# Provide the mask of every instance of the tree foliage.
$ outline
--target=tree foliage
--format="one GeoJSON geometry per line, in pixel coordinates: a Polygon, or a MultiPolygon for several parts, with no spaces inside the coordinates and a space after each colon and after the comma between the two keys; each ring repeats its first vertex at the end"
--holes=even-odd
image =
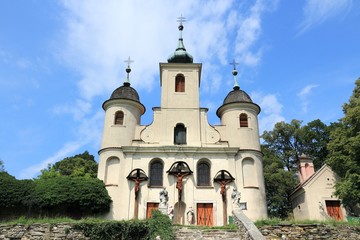
{"type": "Polygon", "coordinates": [[[0,172],[4,172],[5,170],[4,164],[2,160],[0,160],[0,172]]]}
{"type": "Polygon", "coordinates": [[[335,194],[341,198],[344,205],[351,208],[359,204],[360,196],[360,77],[355,83],[355,87],[348,103],[343,104],[344,117],[340,119],[331,133],[331,139],[328,145],[329,157],[327,162],[331,167],[341,178],[336,185],[336,190],[335,194]]]}
{"type": "Polygon", "coordinates": [[[290,201],[288,200],[291,193],[293,189],[297,182],[294,171],[285,170],[285,165],[283,160],[278,156],[276,152],[271,151],[262,145],[262,151],[264,154],[263,162],[264,164],[264,175],[265,181],[266,197],[268,212],[270,217],[286,218],[292,211],[292,207],[290,201]]]}
{"type": "Polygon", "coordinates": [[[320,168],[324,163],[328,153],[326,147],[329,140],[330,131],[328,126],[323,123],[319,120],[315,120],[303,126],[301,121],[293,119],[290,123],[281,122],[277,123],[272,131],[264,131],[262,137],[265,141],[262,145],[262,150],[264,154],[264,173],[268,212],[271,217],[276,217],[285,218],[292,212],[291,204],[289,200],[289,196],[298,182],[297,176],[299,159],[302,153],[307,155],[312,158],[316,169],[320,168]]]}
{"type": "Polygon", "coordinates": [[[50,213],[56,210],[68,214],[74,212],[82,215],[85,214],[91,214],[105,212],[109,210],[111,200],[103,183],[101,180],[95,178],[62,176],[45,179],[39,179],[35,180],[35,187],[30,199],[32,200],[32,204],[46,213],[50,213]]]}
{"type": "Polygon", "coordinates": [[[20,212],[27,212],[27,209],[29,209],[29,203],[28,198],[29,194],[33,191],[34,183],[32,180],[18,180],[14,177],[8,174],[8,173],[4,171],[0,173],[0,218],[13,216],[20,212]]]}
{"type": "Polygon", "coordinates": [[[264,146],[270,151],[275,152],[284,163],[284,167],[289,171],[297,171],[299,159],[302,153],[307,155],[314,160],[315,169],[318,169],[322,166],[328,153],[326,147],[330,137],[329,136],[330,132],[329,127],[318,119],[311,122],[304,126],[301,125],[302,121],[294,119],[290,123],[280,122],[276,123],[274,129],[271,131],[264,131],[262,137],[264,140],[264,146]]]}
{"type": "Polygon", "coordinates": [[[57,162],[53,165],[49,165],[47,169],[42,170],[39,178],[48,178],[60,176],[71,176],[78,177],[80,176],[96,178],[97,176],[97,171],[98,165],[93,156],[86,151],[84,153],[75,155],[71,157],[67,157],[62,160],[57,162]]]}
{"type": "Polygon", "coordinates": [[[0,209],[5,210],[0,212],[0,218],[10,216],[14,213],[19,214],[50,216],[58,215],[63,216],[78,217],[100,213],[108,211],[110,207],[111,200],[103,182],[96,178],[97,164],[92,155],[85,151],[84,153],[70,157],[58,162],[44,170],[38,178],[33,180],[18,180],[4,171],[0,173],[0,209]]]}

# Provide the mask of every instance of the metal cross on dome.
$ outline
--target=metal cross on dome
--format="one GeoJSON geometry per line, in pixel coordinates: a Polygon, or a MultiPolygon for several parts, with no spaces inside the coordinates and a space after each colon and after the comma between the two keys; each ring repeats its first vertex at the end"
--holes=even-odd
{"type": "Polygon", "coordinates": [[[135,61],[131,60],[130,55],[127,60],[123,61],[127,63],[128,67],[129,68],[130,68],[130,64],[134,62],[135,61]]]}
{"type": "Polygon", "coordinates": [[[233,65],[235,71],[236,68],[236,65],[240,64],[236,62],[234,58],[232,63],[229,64],[232,65],[233,65]]]}
{"type": "Polygon", "coordinates": [[[180,17],[177,17],[178,20],[176,21],[180,23],[180,25],[184,24],[182,23],[186,21],[186,18],[182,16],[182,13],[180,17]]]}

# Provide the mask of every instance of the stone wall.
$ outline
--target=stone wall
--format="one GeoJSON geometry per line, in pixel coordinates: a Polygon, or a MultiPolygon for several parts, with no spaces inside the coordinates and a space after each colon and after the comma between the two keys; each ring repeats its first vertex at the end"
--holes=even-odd
{"type": "Polygon", "coordinates": [[[341,226],[343,225],[334,226],[318,224],[281,224],[283,225],[269,226],[262,226],[258,228],[266,238],[268,240],[291,240],[326,239],[337,240],[344,239],[349,240],[356,239],[360,239],[360,226],[341,226]]]}
{"type": "Polygon", "coordinates": [[[73,225],[69,224],[39,224],[23,225],[25,224],[10,225],[0,224],[0,240],[53,240],[51,239],[61,240],[65,239],[72,240],[85,240],[90,239],[85,237],[81,231],[73,228],[73,225]]]}
{"type": "MultiPolygon", "coordinates": [[[[354,239],[360,239],[360,226],[333,226],[318,224],[291,224],[287,225],[263,226],[258,228],[267,240],[287,240],[330,239],[334,240],[341,239],[351,240],[354,239]]],[[[51,239],[60,240],[90,240],[86,238],[80,230],[74,229],[73,224],[40,224],[22,225],[24,224],[10,225],[0,224],[0,240],[53,240],[51,239]]],[[[242,239],[249,239],[248,236],[238,236],[242,239]]]]}

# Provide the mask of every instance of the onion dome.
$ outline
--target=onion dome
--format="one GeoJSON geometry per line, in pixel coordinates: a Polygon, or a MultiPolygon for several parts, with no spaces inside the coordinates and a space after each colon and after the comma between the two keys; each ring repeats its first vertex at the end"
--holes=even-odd
{"type": "Polygon", "coordinates": [[[127,76],[125,82],[124,80],[123,86],[120,87],[113,91],[109,100],[112,99],[128,99],[140,102],[139,96],[136,90],[130,86],[129,75],[131,71],[130,65],[133,61],[129,57],[125,62],[129,63],[126,69],[127,76]]]}
{"type": "Polygon", "coordinates": [[[228,94],[225,99],[224,98],[223,104],[233,103],[240,102],[238,103],[244,102],[248,102],[252,103],[252,101],[249,95],[244,91],[234,87],[234,89],[230,92],[228,94]]]}
{"type": "Polygon", "coordinates": [[[178,21],[180,24],[178,28],[179,30],[179,37],[178,46],[176,50],[168,59],[168,63],[193,63],[193,57],[188,53],[187,53],[183,43],[182,32],[184,28],[182,24],[185,19],[184,17],[180,16],[179,18],[178,16],[178,21]]]}
{"type": "Polygon", "coordinates": [[[238,63],[237,64],[235,60],[233,60],[234,69],[233,69],[232,73],[234,77],[234,86],[232,91],[228,93],[228,94],[224,100],[223,104],[233,103],[238,102],[248,102],[252,103],[252,101],[250,97],[245,91],[241,90],[237,82],[237,78],[236,77],[238,73],[237,69],[236,71],[236,66],[238,63]]]}
{"type": "Polygon", "coordinates": [[[251,103],[249,104],[255,105],[259,112],[260,112],[260,108],[257,104],[253,103],[252,99],[250,97],[245,91],[241,90],[237,82],[236,75],[237,77],[238,72],[236,69],[236,65],[239,64],[235,62],[235,59],[232,64],[234,65],[234,69],[233,69],[232,73],[234,77],[234,85],[233,90],[228,93],[223,102],[223,104],[217,111],[217,115],[220,116],[220,113],[225,105],[229,105],[233,103],[242,103],[246,104],[251,103]]]}
{"type": "Polygon", "coordinates": [[[129,58],[125,62],[129,63],[126,69],[127,76],[125,82],[124,80],[123,86],[121,86],[114,90],[109,99],[103,103],[103,107],[105,110],[105,106],[112,100],[122,99],[127,100],[131,100],[137,102],[140,107],[142,110],[142,112],[145,112],[145,107],[141,104],[138,92],[133,88],[130,86],[129,75],[131,71],[130,65],[133,61],[129,58]]]}
{"type": "Polygon", "coordinates": [[[111,95],[110,99],[128,99],[140,102],[139,96],[136,90],[130,86],[130,83],[128,83],[124,82],[123,86],[120,87],[113,91],[113,92],[111,95]]]}

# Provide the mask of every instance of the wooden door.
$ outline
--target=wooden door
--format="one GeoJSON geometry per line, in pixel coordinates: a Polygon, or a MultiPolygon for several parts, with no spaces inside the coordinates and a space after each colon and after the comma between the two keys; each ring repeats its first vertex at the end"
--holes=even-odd
{"type": "Polygon", "coordinates": [[[213,204],[211,203],[198,203],[197,206],[197,225],[200,225],[213,226],[213,204]]]}
{"type": "Polygon", "coordinates": [[[341,220],[343,219],[341,210],[341,206],[340,201],[336,201],[336,200],[334,201],[325,201],[326,205],[327,212],[330,217],[335,219],[337,220],[341,220]]]}
{"type": "Polygon", "coordinates": [[[146,214],[146,218],[151,218],[152,214],[152,211],[158,209],[158,207],[159,203],[149,202],[147,204],[146,214]]]}

